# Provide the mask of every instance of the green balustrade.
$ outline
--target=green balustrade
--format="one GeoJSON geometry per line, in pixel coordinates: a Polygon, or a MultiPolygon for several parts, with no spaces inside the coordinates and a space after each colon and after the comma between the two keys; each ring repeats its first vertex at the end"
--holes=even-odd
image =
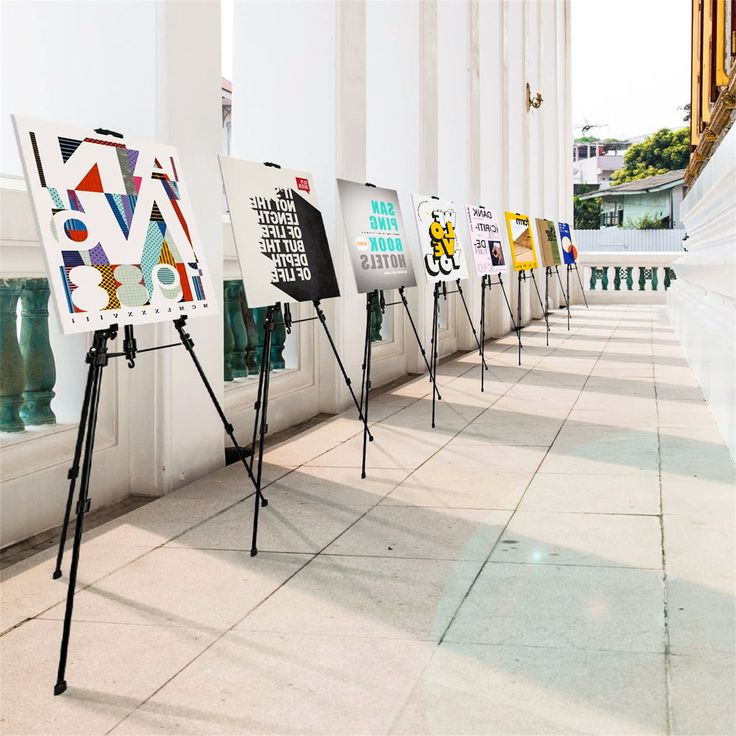
{"type": "Polygon", "coordinates": [[[281,309],[276,312],[275,323],[272,337],[271,350],[271,366],[272,370],[286,369],[285,361],[283,355],[287,333],[283,321],[283,315],[281,309]]]}
{"type": "Polygon", "coordinates": [[[381,332],[384,316],[380,306],[380,300],[377,299],[372,300],[371,319],[371,342],[378,342],[383,340],[381,332]]]}
{"type": "Polygon", "coordinates": [[[17,307],[22,288],[22,280],[14,279],[1,279],[0,284],[0,352],[2,362],[0,366],[0,430],[6,432],[21,432],[26,429],[20,414],[20,409],[23,402],[24,379],[23,370],[23,358],[18,341],[17,332],[17,307]]]}
{"type": "MultiPolygon", "coordinates": [[[[632,266],[614,266],[614,272],[613,283],[615,291],[620,291],[623,283],[625,282],[626,290],[630,291],[634,290],[634,268],[638,268],[638,283],[639,291],[645,291],[647,282],[650,282],[652,291],[658,291],[659,279],[658,267],[632,266]]],[[[589,290],[595,290],[600,282],[601,290],[608,290],[608,266],[591,266],[589,290]]],[[[673,269],[669,267],[664,267],[664,284],[665,290],[669,288],[672,282],[676,277],[673,269]]]]}
{"type": "MultiPolygon", "coordinates": [[[[232,368],[232,358],[234,343],[233,335],[226,309],[225,308],[223,316],[223,348],[224,352],[223,361],[223,366],[224,382],[230,382],[234,380],[232,368]]],[[[225,303],[227,296],[227,282],[223,282],[223,303],[225,303]]]]}
{"type": "Polygon", "coordinates": [[[55,362],[49,339],[48,318],[48,306],[50,290],[47,278],[29,278],[24,280],[23,287],[20,295],[21,309],[20,349],[22,353],[24,380],[23,403],[20,410],[20,415],[26,425],[56,424],[56,418],[51,408],[51,402],[55,395],[53,390],[56,380],[55,362]]]}
{"type": "Polygon", "coordinates": [[[240,285],[239,297],[241,314],[246,331],[247,339],[247,343],[245,357],[245,364],[249,375],[257,375],[259,372],[259,363],[257,355],[258,337],[258,332],[252,310],[248,308],[243,283],[241,280],[240,285]]]}
{"type": "Polygon", "coordinates": [[[597,282],[600,279],[602,290],[608,290],[608,285],[609,281],[608,276],[608,269],[607,265],[602,267],[591,267],[590,286],[590,290],[595,290],[597,282]]]}
{"type": "Polygon", "coordinates": [[[243,285],[241,280],[231,280],[225,282],[225,311],[224,318],[229,324],[233,342],[230,358],[230,368],[233,379],[247,377],[248,371],[245,361],[247,346],[247,334],[241,310],[240,295],[243,285]]]}

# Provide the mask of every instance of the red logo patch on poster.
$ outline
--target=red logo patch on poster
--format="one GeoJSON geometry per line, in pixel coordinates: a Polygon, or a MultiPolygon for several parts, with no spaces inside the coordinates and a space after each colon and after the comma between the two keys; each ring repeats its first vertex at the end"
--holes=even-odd
{"type": "Polygon", "coordinates": [[[309,180],[305,178],[295,177],[296,181],[297,189],[299,190],[306,191],[308,194],[310,191],[309,180]]]}

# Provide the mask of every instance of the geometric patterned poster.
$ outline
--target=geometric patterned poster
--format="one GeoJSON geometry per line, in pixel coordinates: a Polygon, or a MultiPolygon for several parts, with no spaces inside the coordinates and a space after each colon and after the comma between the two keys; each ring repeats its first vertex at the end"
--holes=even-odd
{"type": "Polygon", "coordinates": [[[573,243],[571,229],[568,223],[558,222],[559,228],[561,245],[564,263],[567,264],[575,264],[578,256],[578,252],[577,249],[573,243]]]}
{"type": "Polygon", "coordinates": [[[339,296],[339,289],[326,232],[311,174],[220,155],[220,166],[229,208],[231,222],[248,304],[252,308],[269,306],[280,302],[300,302],[318,300],[339,296]]]}
{"type": "Polygon", "coordinates": [[[536,218],[537,233],[539,237],[542,262],[545,267],[550,267],[560,265],[561,261],[556,230],[555,223],[552,221],[540,218],[536,218]]]}
{"type": "Polygon", "coordinates": [[[403,224],[397,191],[367,186],[362,183],[338,179],[338,188],[348,247],[359,293],[415,286],[416,281],[410,257],[407,251],[407,240],[403,224]]]}
{"type": "Polygon", "coordinates": [[[471,248],[478,276],[490,275],[507,272],[508,268],[506,264],[502,247],[499,223],[496,218],[494,212],[481,206],[466,205],[467,214],[471,239],[471,248]]]}
{"type": "Polygon", "coordinates": [[[534,244],[534,239],[529,217],[519,213],[507,212],[505,213],[514,270],[519,271],[538,268],[538,264],[534,244]]]}
{"type": "Polygon", "coordinates": [[[213,287],[205,262],[176,149],[172,146],[147,142],[133,142],[72,127],[14,116],[17,137],[48,271],[49,283],[64,334],[102,329],[111,324],[138,324],[171,320],[183,315],[206,315],[218,312],[213,287]]]}
{"type": "Polygon", "coordinates": [[[429,283],[467,279],[469,275],[464,250],[460,243],[457,231],[457,216],[454,201],[440,200],[425,195],[413,194],[414,212],[418,230],[420,248],[425,275],[429,283]]]}

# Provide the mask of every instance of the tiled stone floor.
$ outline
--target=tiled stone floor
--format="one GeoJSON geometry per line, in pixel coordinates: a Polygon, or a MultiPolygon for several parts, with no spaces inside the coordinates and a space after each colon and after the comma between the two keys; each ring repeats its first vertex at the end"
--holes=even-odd
{"type": "Polygon", "coordinates": [[[240,468],[232,466],[89,532],[84,545],[65,695],[52,697],[66,580],[53,581],[50,550],[6,569],[2,586],[2,734],[68,734],[603,734],[734,734],[734,466],[660,307],[599,307],[575,310],[570,333],[558,314],[547,349],[540,322],[525,330],[524,365],[517,368],[514,336],[491,344],[485,394],[480,394],[477,355],[469,354],[441,366],[442,394],[436,430],[429,429],[429,383],[424,376],[376,398],[368,479],[359,480],[360,426],[349,411],[268,451],[269,507],[262,513],[259,556],[248,556],[252,499],[240,468]]]}

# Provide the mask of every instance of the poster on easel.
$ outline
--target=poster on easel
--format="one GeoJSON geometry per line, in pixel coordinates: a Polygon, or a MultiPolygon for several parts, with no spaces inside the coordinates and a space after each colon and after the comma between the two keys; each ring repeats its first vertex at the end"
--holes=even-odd
{"type": "Polygon", "coordinates": [[[523,214],[506,211],[505,215],[514,270],[519,271],[539,268],[537,260],[530,218],[523,214]]]}
{"type": "Polygon", "coordinates": [[[501,239],[501,227],[493,211],[482,206],[466,205],[470,237],[470,247],[478,276],[493,275],[507,272],[508,268],[506,264],[501,239]]]}
{"type": "Polygon", "coordinates": [[[421,256],[425,277],[429,283],[467,279],[469,275],[465,253],[457,232],[457,212],[454,202],[419,194],[412,194],[414,213],[418,231],[421,256]]]}
{"type": "Polygon", "coordinates": [[[555,224],[553,221],[541,218],[535,219],[540,246],[540,250],[543,266],[548,267],[554,267],[561,265],[561,260],[559,246],[555,224]]]}
{"type": "Polygon", "coordinates": [[[218,309],[184,180],[182,165],[175,147],[158,143],[136,141],[61,124],[13,116],[19,148],[46,264],[51,292],[63,333],[68,334],[103,329],[112,324],[141,324],[172,320],[184,315],[195,316],[217,313],[218,309]]]}
{"type": "Polygon", "coordinates": [[[416,279],[407,247],[407,241],[397,191],[376,187],[338,178],[338,189],[349,254],[359,293],[367,293],[377,290],[387,290],[416,285],[416,279]]]}
{"type": "Polygon", "coordinates": [[[317,199],[311,174],[228,157],[219,156],[220,165],[248,306],[252,308],[269,306],[279,302],[302,302],[337,297],[340,293],[323,219],[317,199]]]}
{"type": "Polygon", "coordinates": [[[573,242],[572,230],[569,224],[564,222],[558,222],[559,227],[560,241],[564,264],[569,265],[575,265],[578,255],[577,249],[573,242]]]}

